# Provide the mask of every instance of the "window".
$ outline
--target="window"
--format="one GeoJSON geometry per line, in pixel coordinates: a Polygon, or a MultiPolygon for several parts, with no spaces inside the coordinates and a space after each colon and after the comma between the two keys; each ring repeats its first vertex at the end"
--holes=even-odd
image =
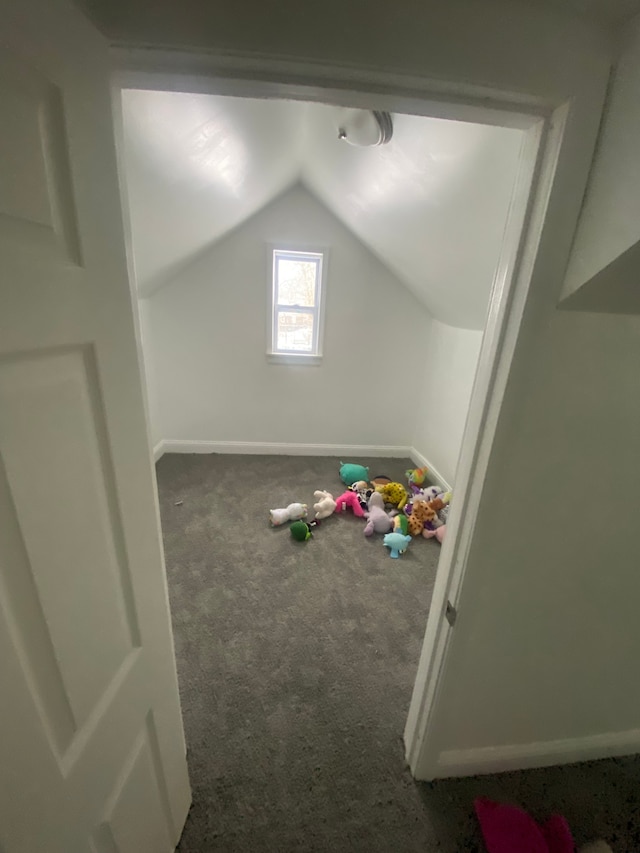
{"type": "Polygon", "coordinates": [[[321,349],[324,252],[308,252],[273,249],[272,254],[271,346],[269,355],[280,361],[296,361],[304,363],[316,363],[321,356],[321,349]]]}

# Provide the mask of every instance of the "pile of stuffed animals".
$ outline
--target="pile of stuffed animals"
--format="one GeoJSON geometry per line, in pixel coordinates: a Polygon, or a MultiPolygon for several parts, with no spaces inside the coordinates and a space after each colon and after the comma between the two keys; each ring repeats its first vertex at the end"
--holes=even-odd
{"type": "Polygon", "coordinates": [[[405,551],[414,537],[434,538],[441,544],[445,537],[451,493],[446,493],[438,486],[426,486],[427,468],[412,469],[406,472],[407,487],[384,476],[369,478],[369,469],[354,463],[340,463],[340,478],[347,488],[341,495],[334,497],[329,491],[315,490],[314,521],[306,522],[308,504],[292,503],[286,507],[270,510],[271,526],[278,526],[290,522],[291,536],[298,541],[305,541],[312,537],[312,528],[333,514],[350,511],[357,517],[365,519],[364,535],[384,534],[383,544],[389,549],[391,558],[397,558],[405,551]]]}

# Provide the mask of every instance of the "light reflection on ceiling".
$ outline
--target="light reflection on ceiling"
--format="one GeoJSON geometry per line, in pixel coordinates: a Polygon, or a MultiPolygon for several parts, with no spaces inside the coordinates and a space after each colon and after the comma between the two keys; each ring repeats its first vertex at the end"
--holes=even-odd
{"type": "Polygon", "coordinates": [[[166,283],[186,263],[300,180],[421,299],[434,316],[452,326],[482,328],[502,237],[520,145],[520,131],[395,114],[393,139],[386,145],[361,149],[339,141],[337,132],[341,111],[326,105],[130,90],[124,92],[125,164],[139,292],[144,296],[166,283]]]}

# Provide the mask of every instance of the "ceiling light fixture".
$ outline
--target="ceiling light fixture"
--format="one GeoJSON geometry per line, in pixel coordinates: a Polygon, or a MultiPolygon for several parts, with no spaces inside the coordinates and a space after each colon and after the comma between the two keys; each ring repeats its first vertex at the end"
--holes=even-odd
{"type": "Polygon", "coordinates": [[[391,140],[393,133],[393,124],[391,116],[388,112],[363,110],[349,110],[345,115],[338,128],[338,138],[354,146],[363,147],[382,145],[387,143],[391,140]]]}

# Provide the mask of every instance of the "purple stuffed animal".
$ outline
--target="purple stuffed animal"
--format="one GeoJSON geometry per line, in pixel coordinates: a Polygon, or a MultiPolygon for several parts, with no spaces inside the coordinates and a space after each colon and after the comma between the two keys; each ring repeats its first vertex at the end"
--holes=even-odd
{"type": "Polygon", "coordinates": [[[367,524],[364,529],[364,536],[371,536],[374,532],[381,533],[387,533],[393,529],[393,515],[396,513],[387,513],[384,509],[384,500],[381,494],[377,492],[373,492],[369,499],[367,512],[365,512],[365,516],[368,520],[367,524]]]}

